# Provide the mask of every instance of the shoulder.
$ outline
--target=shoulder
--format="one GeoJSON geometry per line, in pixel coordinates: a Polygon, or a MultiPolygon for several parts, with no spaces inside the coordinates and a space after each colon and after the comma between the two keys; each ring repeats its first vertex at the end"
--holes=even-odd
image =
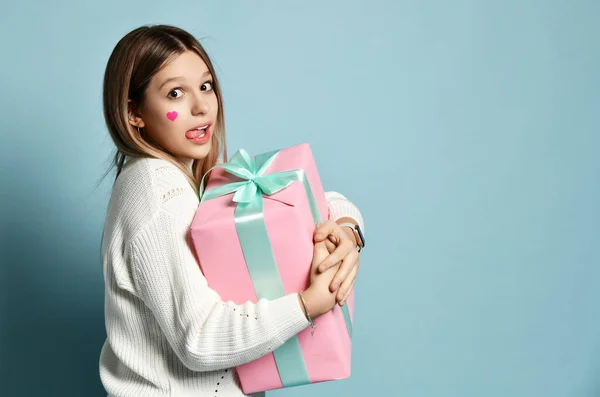
{"type": "Polygon", "coordinates": [[[183,172],[167,160],[148,158],[127,158],[127,162],[114,184],[108,211],[108,216],[117,219],[122,226],[127,229],[127,235],[132,236],[136,234],[136,230],[146,225],[161,211],[167,211],[176,216],[187,218],[192,216],[198,204],[197,194],[191,186],[183,172]]]}
{"type": "Polygon", "coordinates": [[[126,202],[130,202],[134,201],[144,205],[149,209],[155,209],[160,206],[161,196],[166,193],[166,186],[177,182],[178,179],[185,178],[181,172],[174,166],[167,161],[159,159],[145,158],[132,158],[128,157],[126,163],[114,184],[112,196],[122,205],[126,202]]]}

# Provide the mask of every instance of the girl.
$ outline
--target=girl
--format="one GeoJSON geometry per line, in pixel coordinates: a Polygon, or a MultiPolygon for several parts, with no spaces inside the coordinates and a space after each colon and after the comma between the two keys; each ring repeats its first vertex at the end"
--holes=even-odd
{"type": "Polygon", "coordinates": [[[340,227],[338,223],[362,224],[361,214],[355,206],[338,193],[326,193],[332,219],[317,228],[309,289],[273,300],[239,305],[222,301],[203,276],[190,244],[188,230],[199,203],[198,193],[199,183],[204,173],[221,160],[227,161],[223,109],[221,93],[210,59],[197,40],[182,29],[161,25],[135,29],[119,41],[108,61],[104,78],[103,104],[106,123],[117,150],[114,160],[117,173],[108,209],[102,244],[103,269],[105,282],[105,314],[107,338],[100,355],[100,378],[108,394],[115,397],[186,396],[243,396],[239,382],[232,367],[252,361],[275,349],[311,324],[312,320],[332,309],[336,302],[342,306],[353,287],[358,267],[357,237],[351,227],[340,227]]]}

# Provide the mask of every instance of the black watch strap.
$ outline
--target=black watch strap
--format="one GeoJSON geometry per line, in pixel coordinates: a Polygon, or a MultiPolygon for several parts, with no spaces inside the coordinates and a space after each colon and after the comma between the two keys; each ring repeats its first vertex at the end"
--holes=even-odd
{"type": "Polygon", "coordinates": [[[339,227],[348,227],[352,229],[354,233],[356,241],[357,241],[357,251],[360,252],[365,246],[365,239],[361,229],[359,225],[357,225],[350,223],[343,223],[339,225],[341,226],[339,227]]]}

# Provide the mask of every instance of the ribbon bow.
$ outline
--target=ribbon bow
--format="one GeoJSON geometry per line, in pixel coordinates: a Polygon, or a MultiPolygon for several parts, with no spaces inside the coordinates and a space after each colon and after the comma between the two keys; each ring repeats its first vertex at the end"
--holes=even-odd
{"type": "Polygon", "coordinates": [[[298,170],[287,171],[263,175],[271,165],[279,152],[272,152],[257,156],[256,160],[249,155],[244,149],[240,149],[231,159],[229,163],[221,164],[210,169],[221,168],[234,175],[242,179],[244,181],[229,183],[204,192],[204,176],[201,183],[200,190],[201,202],[235,192],[232,201],[239,203],[250,203],[261,198],[263,193],[266,195],[271,195],[280,191],[286,188],[293,182],[298,179],[298,170]]]}

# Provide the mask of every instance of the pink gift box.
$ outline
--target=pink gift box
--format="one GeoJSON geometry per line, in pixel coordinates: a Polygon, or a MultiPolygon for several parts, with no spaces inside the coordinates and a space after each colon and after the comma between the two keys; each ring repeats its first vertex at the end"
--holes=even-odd
{"type": "MultiPolygon", "coordinates": [[[[219,293],[223,300],[242,304],[248,301],[257,302],[257,298],[235,226],[234,212],[238,204],[232,201],[233,193],[201,202],[191,226],[191,237],[203,273],[210,287],[219,293]]],[[[273,254],[286,294],[297,292],[308,288],[313,249],[313,237],[315,226],[307,196],[302,182],[296,180],[286,188],[269,196],[263,194],[263,207],[264,219],[273,254]]],[[[317,331],[312,336],[310,327],[300,332],[297,336],[308,375],[311,383],[342,379],[351,376],[351,341],[342,310],[336,305],[334,309],[316,320],[317,331]]],[[[281,150],[264,175],[295,169],[304,170],[316,201],[318,210],[323,220],[328,218],[328,208],[321,182],[311,150],[306,143],[281,150]]],[[[269,353],[259,359],[236,367],[244,394],[275,389],[283,387],[273,353],[269,353]]],[[[242,180],[218,167],[211,174],[205,191],[229,183],[242,180]]],[[[346,302],[351,319],[353,315],[354,298],[353,292],[346,302]]]]}

